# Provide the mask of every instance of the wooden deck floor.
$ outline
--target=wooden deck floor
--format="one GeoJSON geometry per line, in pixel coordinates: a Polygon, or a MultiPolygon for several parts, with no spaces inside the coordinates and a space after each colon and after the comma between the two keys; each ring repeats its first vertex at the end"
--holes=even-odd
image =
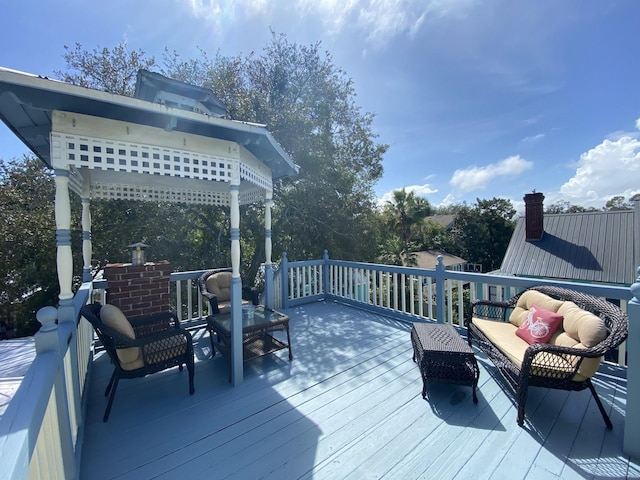
{"type": "Polygon", "coordinates": [[[212,359],[207,332],[194,332],[197,359],[194,396],[188,396],[187,374],[176,369],[142,379],[121,381],[108,424],[101,421],[106,401],[103,395],[111,369],[105,356],[96,358],[89,386],[87,414],[82,453],[82,479],[211,479],[234,478],[312,479],[375,478],[404,479],[463,479],[640,478],[640,468],[622,454],[623,419],[625,404],[625,381],[608,374],[599,375],[596,384],[615,427],[608,432],[588,391],[571,393],[534,388],[530,391],[525,428],[516,426],[514,406],[489,373],[492,364],[483,356],[477,355],[481,370],[477,405],[473,404],[469,387],[437,384],[429,385],[427,401],[422,399],[420,373],[413,362],[408,325],[362,311],[330,303],[316,303],[289,310],[294,360],[289,362],[285,351],[245,364],[245,382],[235,389],[227,381],[228,364],[218,355],[212,359]]]}

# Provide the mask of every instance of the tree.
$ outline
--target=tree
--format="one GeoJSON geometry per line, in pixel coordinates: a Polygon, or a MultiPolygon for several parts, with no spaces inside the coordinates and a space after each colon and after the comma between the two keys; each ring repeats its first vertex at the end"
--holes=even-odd
{"type": "Polygon", "coordinates": [[[111,49],[105,48],[96,48],[91,52],[84,50],[80,44],[76,43],[73,49],[65,45],[64,48],[66,52],[63,57],[67,65],[67,71],[57,70],[53,72],[65,82],[93,89],[101,90],[111,93],[132,96],[134,92],[138,69],[149,69],[156,65],[153,57],[147,58],[145,52],[141,50],[134,50],[130,51],[124,42],[111,49]]]}
{"type": "MultiPolygon", "coordinates": [[[[384,207],[382,215],[385,226],[381,251],[383,258],[392,259],[403,259],[403,264],[408,265],[411,260],[414,265],[416,260],[409,253],[418,251],[421,245],[425,230],[425,218],[432,213],[432,209],[428,201],[422,197],[416,196],[414,192],[407,192],[404,188],[394,191],[392,200],[387,202],[384,207]]],[[[397,264],[397,260],[391,263],[397,264]]]]}
{"type": "MultiPolygon", "coordinates": [[[[275,184],[273,218],[274,252],[287,251],[290,259],[317,258],[326,247],[334,257],[355,260],[372,260],[377,252],[377,220],[374,210],[373,184],[382,174],[381,159],[388,146],[376,143],[372,128],[373,114],[361,112],[355,101],[355,89],[345,72],[335,66],[329,53],[321,51],[321,43],[304,46],[289,42],[285,36],[274,32],[261,54],[252,53],[245,57],[223,57],[218,53],[212,60],[204,54],[198,61],[182,60],[177,53],[166,53],[164,74],[212,88],[218,97],[225,101],[230,117],[264,124],[300,167],[300,174],[275,184]]],[[[256,258],[252,265],[256,269],[260,259],[256,258]]],[[[254,252],[259,253],[261,248],[257,243],[254,252]]]]}
{"type": "MultiPolygon", "coordinates": [[[[15,329],[18,336],[32,335],[40,327],[34,315],[40,307],[57,303],[58,285],[56,269],[56,255],[54,209],[54,196],[55,188],[52,175],[40,160],[26,156],[21,159],[14,159],[0,163],[0,205],[2,205],[2,222],[0,222],[0,301],[2,321],[15,329]]],[[[73,238],[78,247],[79,236],[77,231],[73,238]]]]}
{"type": "Polygon", "coordinates": [[[516,212],[509,200],[494,198],[490,200],[477,200],[476,204],[471,206],[463,206],[457,211],[452,230],[454,241],[451,253],[459,256],[472,263],[478,263],[483,265],[483,271],[491,271],[499,268],[515,227],[514,219],[516,212]]]}
{"type": "Polygon", "coordinates": [[[628,210],[633,209],[633,204],[631,200],[626,202],[624,196],[620,195],[619,196],[615,196],[606,202],[605,206],[603,210],[606,211],[613,211],[628,210]]]}

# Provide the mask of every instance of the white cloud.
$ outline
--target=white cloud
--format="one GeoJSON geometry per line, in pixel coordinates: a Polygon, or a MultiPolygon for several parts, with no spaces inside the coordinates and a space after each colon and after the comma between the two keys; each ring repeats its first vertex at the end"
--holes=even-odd
{"type": "Polygon", "coordinates": [[[545,137],[545,134],[541,134],[543,133],[535,135],[526,137],[522,139],[522,142],[525,143],[533,143],[537,142],[541,140],[545,137]]]}
{"type": "Polygon", "coordinates": [[[622,195],[627,198],[640,191],[640,185],[638,181],[640,177],[640,141],[630,136],[626,136],[614,141],[607,139],[597,146],[581,155],[575,174],[570,180],[563,184],[560,190],[560,195],[564,200],[576,205],[602,207],[611,196],[622,195]]]}
{"type": "Polygon", "coordinates": [[[384,206],[388,202],[393,201],[393,192],[404,188],[407,193],[412,192],[416,195],[421,197],[425,197],[430,194],[437,193],[438,191],[437,189],[433,189],[428,183],[423,185],[412,185],[394,189],[385,193],[382,197],[377,200],[378,206],[384,206]]]}
{"type": "Polygon", "coordinates": [[[482,167],[472,167],[465,169],[460,169],[455,171],[450,181],[451,185],[458,188],[463,191],[467,192],[486,188],[490,182],[498,177],[515,177],[528,170],[533,167],[533,162],[528,161],[517,155],[506,158],[499,162],[482,167]]]}
{"type": "Polygon", "coordinates": [[[638,118],[635,123],[636,129],[640,130],[640,118],[638,118]]]}
{"type": "Polygon", "coordinates": [[[415,36],[429,19],[453,15],[466,10],[469,6],[475,4],[477,0],[411,0],[297,0],[296,4],[297,10],[301,15],[316,14],[330,34],[340,33],[345,26],[354,26],[366,34],[367,39],[375,46],[382,46],[396,36],[403,35],[415,36]]]}
{"type": "Polygon", "coordinates": [[[446,195],[446,197],[436,206],[439,208],[444,207],[448,207],[456,204],[459,203],[456,198],[453,194],[450,193],[446,195]]]}

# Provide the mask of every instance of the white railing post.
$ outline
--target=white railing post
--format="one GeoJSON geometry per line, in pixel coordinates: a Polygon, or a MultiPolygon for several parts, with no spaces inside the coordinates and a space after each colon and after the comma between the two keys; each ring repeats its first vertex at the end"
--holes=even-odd
{"type": "Polygon", "coordinates": [[[623,444],[624,453],[636,459],[640,459],[640,436],[638,433],[640,430],[640,268],[637,269],[638,277],[636,281],[630,288],[634,298],[628,303],[627,310],[629,321],[629,330],[627,344],[633,346],[628,350],[627,365],[627,390],[624,437],[623,444]]]}
{"type": "Polygon", "coordinates": [[[434,277],[436,281],[436,297],[437,319],[437,323],[445,323],[445,295],[444,291],[445,285],[445,267],[443,261],[443,257],[444,256],[440,255],[437,257],[438,263],[436,266],[435,273],[434,277]]]}
{"type": "Polygon", "coordinates": [[[282,299],[282,308],[286,310],[289,306],[289,291],[290,285],[288,261],[286,252],[282,253],[280,268],[282,277],[281,276],[282,299]]]}

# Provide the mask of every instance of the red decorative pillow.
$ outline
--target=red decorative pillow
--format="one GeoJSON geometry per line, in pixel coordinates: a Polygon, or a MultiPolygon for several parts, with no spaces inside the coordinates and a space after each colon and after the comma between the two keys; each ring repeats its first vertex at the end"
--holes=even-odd
{"type": "Polygon", "coordinates": [[[562,323],[564,317],[561,315],[542,308],[534,304],[531,306],[525,319],[521,326],[516,331],[516,335],[530,344],[543,343],[547,343],[552,336],[562,323]]]}

